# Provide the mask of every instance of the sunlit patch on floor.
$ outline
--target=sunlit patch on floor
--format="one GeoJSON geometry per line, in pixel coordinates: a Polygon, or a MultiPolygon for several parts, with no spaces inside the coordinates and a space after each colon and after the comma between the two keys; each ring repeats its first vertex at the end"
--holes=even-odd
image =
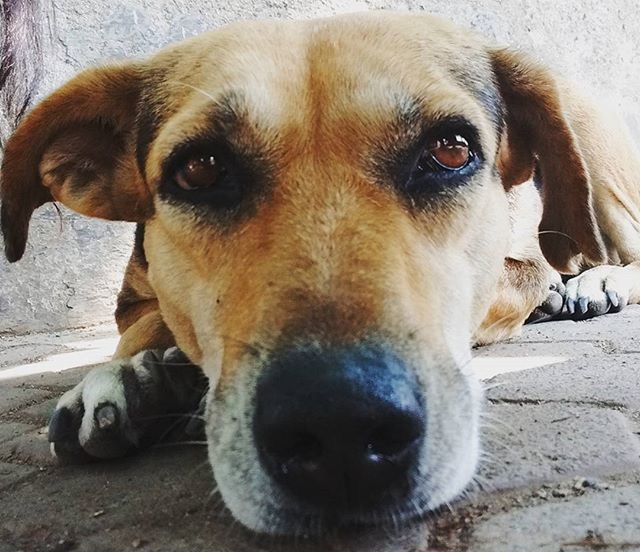
{"type": "Polygon", "coordinates": [[[570,357],[562,356],[530,356],[522,357],[478,357],[473,359],[472,364],[474,374],[482,380],[490,379],[498,375],[526,370],[561,363],[571,359],[570,357]]]}
{"type": "Polygon", "coordinates": [[[60,372],[70,369],[105,362],[110,360],[116,348],[119,338],[117,336],[95,339],[85,339],[63,343],[63,347],[66,351],[52,354],[38,361],[13,366],[0,370],[0,381],[30,376],[35,374],[60,372]]]}

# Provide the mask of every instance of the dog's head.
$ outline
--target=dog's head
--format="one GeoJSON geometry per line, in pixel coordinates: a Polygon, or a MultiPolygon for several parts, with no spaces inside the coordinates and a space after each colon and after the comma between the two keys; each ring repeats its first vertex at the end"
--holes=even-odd
{"type": "Polygon", "coordinates": [[[578,251],[597,259],[601,245],[593,225],[588,177],[553,79],[544,69],[508,51],[492,49],[473,36],[432,17],[384,13],[302,22],[253,22],[232,25],[165,50],[148,61],[86,71],[33,109],[6,147],[2,178],[2,223],[7,257],[14,262],[23,254],[32,210],[55,199],[86,215],[146,223],[145,247],[151,281],[166,321],[182,349],[212,380],[206,420],[210,457],[219,489],[233,514],[248,527],[264,532],[287,533],[330,524],[397,520],[423,512],[455,497],[471,480],[478,458],[480,388],[468,368],[472,336],[486,313],[510,243],[506,190],[528,179],[536,163],[544,188],[545,212],[541,226],[572,238],[541,242],[548,259],[561,270],[578,251]]]}

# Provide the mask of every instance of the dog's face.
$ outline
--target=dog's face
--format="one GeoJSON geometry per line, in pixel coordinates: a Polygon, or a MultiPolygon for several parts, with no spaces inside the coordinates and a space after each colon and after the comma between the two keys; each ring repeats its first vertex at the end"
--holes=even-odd
{"type": "MultiPolygon", "coordinates": [[[[456,497],[471,479],[478,459],[480,387],[468,369],[472,336],[486,313],[509,246],[506,188],[529,178],[537,154],[547,193],[547,224],[560,229],[579,220],[588,209],[588,183],[549,76],[505,52],[493,52],[478,39],[428,16],[370,14],[307,22],[258,22],[233,25],[168,49],[147,62],[85,73],[36,108],[7,146],[3,175],[3,226],[8,257],[20,258],[32,209],[54,198],[87,215],[146,222],[145,243],[149,278],[177,343],[211,378],[207,415],[209,453],[217,484],[232,513],[248,527],[263,532],[292,533],[333,524],[397,520],[418,514],[456,497]],[[547,184],[568,172],[573,204],[547,184]],[[533,104],[533,123],[522,112],[526,102],[533,104]]],[[[547,250],[558,266],[578,249],[588,254],[598,247],[594,235],[571,227],[578,239],[547,250]]]]}

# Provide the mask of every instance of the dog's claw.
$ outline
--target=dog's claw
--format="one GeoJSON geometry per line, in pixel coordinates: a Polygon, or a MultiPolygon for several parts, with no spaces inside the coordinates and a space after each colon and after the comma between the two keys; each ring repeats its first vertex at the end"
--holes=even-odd
{"type": "Polygon", "coordinates": [[[587,297],[580,297],[578,300],[578,304],[581,314],[586,314],[588,310],[589,306],[589,298],[587,297]]]}
{"type": "Polygon", "coordinates": [[[575,303],[573,299],[571,299],[567,298],[566,303],[567,309],[571,315],[575,314],[575,303]]]}
{"type": "Polygon", "coordinates": [[[620,300],[618,295],[616,291],[610,290],[606,290],[606,294],[612,306],[617,309],[620,305],[620,300]]]}

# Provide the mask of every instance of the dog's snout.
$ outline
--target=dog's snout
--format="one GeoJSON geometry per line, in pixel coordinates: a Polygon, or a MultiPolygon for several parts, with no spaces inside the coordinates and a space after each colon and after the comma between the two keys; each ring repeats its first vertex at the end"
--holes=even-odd
{"type": "Polygon", "coordinates": [[[254,436],[264,468],[283,489],[300,500],[316,507],[356,511],[379,508],[395,503],[410,491],[425,426],[425,409],[415,377],[396,356],[367,349],[287,354],[272,364],[259,380],[254,425],[254,436]]]}

